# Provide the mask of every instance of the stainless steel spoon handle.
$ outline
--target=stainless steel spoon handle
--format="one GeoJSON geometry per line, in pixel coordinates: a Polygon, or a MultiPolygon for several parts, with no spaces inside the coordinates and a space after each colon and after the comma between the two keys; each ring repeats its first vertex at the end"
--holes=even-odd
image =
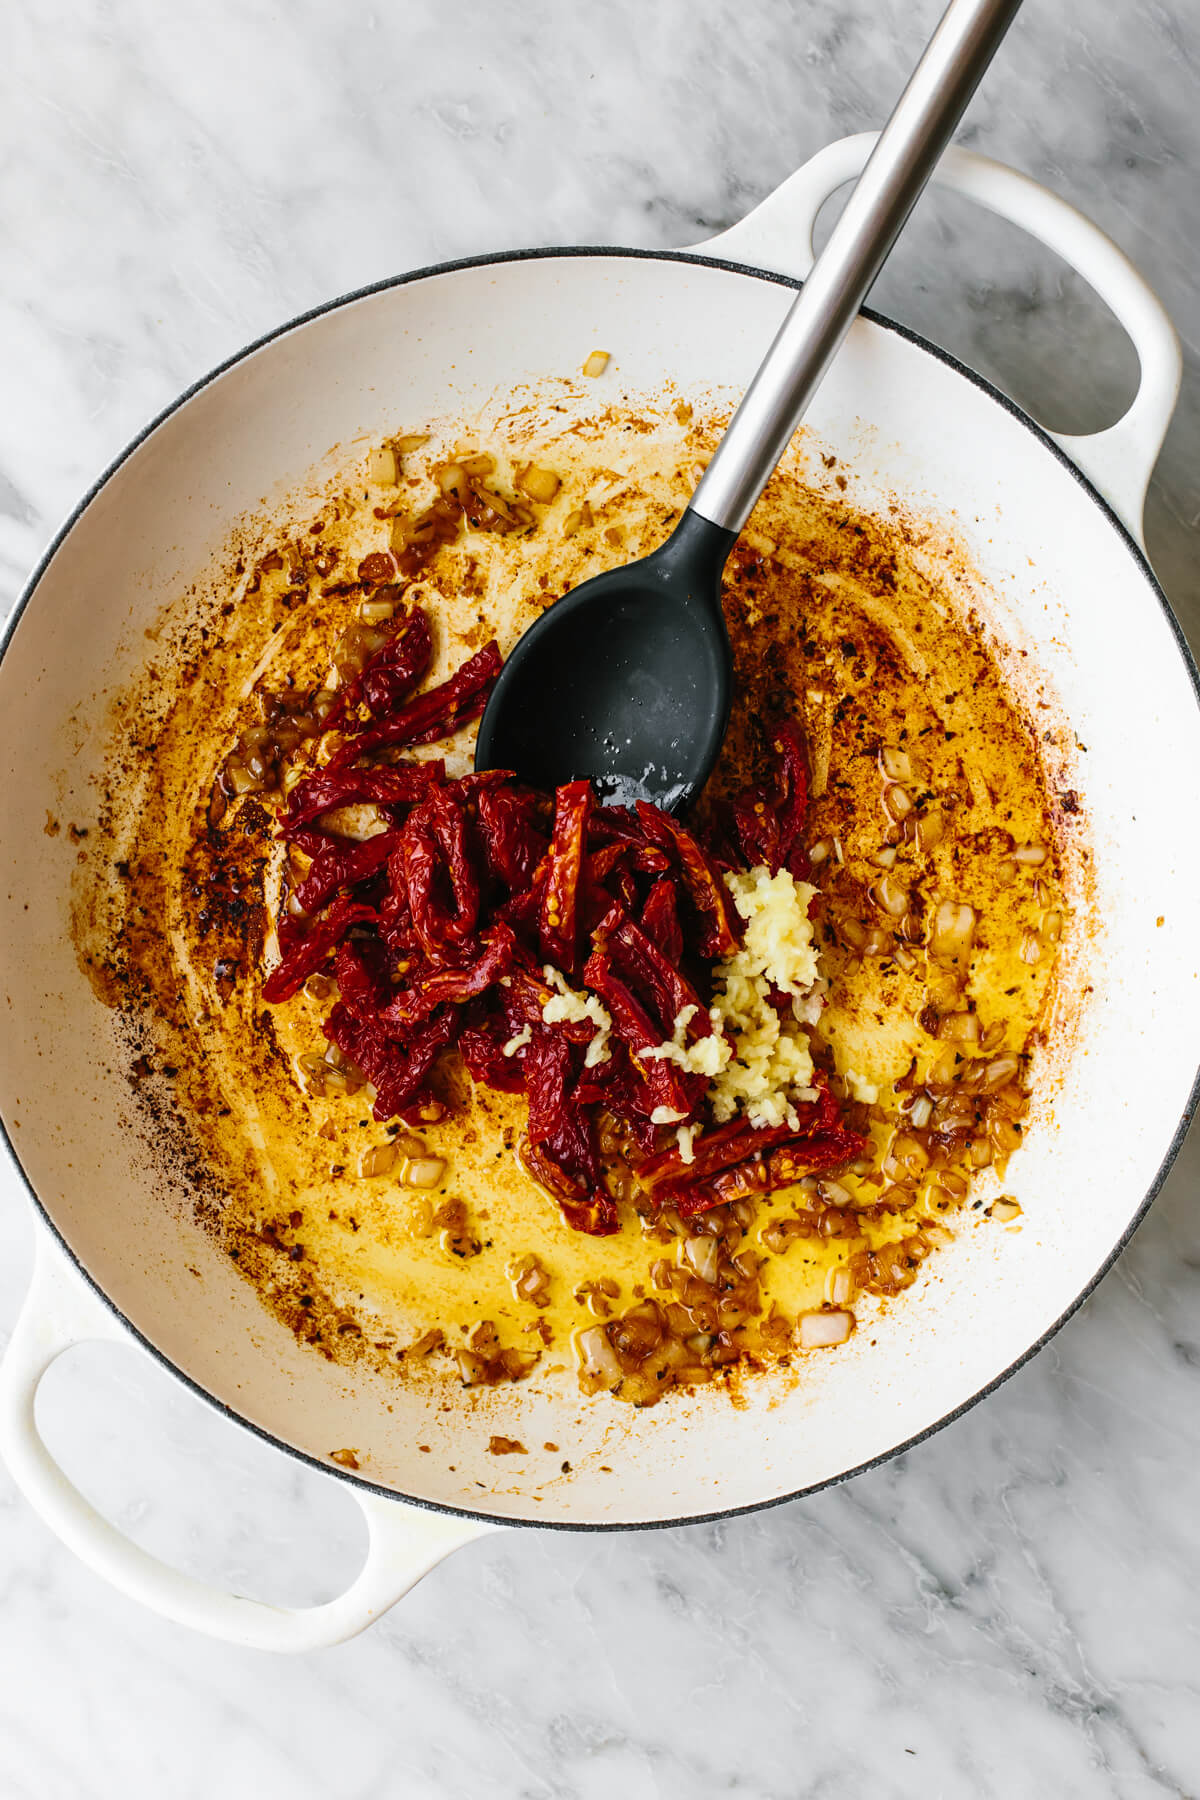
{"type": "Polygon", "coordinates": [[[888,122],[838,222],[744,396],[691,501],[691,509],[717,525],[739,532],[786,448],[812,396],[853,321],[1019,7],[1021,0],[951,0],[888,122]]]}

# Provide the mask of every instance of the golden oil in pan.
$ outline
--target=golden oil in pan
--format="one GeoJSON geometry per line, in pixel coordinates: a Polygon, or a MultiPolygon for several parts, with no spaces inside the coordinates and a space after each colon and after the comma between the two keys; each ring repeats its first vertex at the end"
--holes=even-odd
{"type": "MultiPolygon", "coordinates": [[[[619,1284],[618,1308],[651,1291],[650,1265],[671,1252],[629,1218],[618,1236],[596,1240],[571,1231],[515,1161],[524,1103],[461,1081],[450,1116],[423,1135],[446,1174],[433,1192],[358,1174],[363,1151],[389,1141],[361,1094],[325,1100],[301,1095],[295,1059],[323,1047],[319,1007],[301,997],[273,1010],[259,1003],[265,915],[277,886],[279,859],[266,810],[253,799],[213,821],[211,783],[245,717],[254,688],[310,687],[325,677],[333,643],[353,618],[356,561],[387,542],[374,497],[355,486],[327,494],[318,515],[249,531],[226,589],[196,597],[192,631],[116,709],[111,805],[97,825],[112,858],[93,857],[77,891],[76,937],[94,982],[110,1004],[155,1015],[164,1051],[177,1069],[176,1104],[221,1193],[202,1213],[274,1311],[329,1356],[388,1361],[431,1325],[453,1344],[487,1318],[508,1344],[569,1365],[571,1331],[593,1318],[575,1292],[603,1274],[619,1284]],[[455,1255],[429,1217],[446,1196],[465,1202],[474,1254],[455,1255]],[[511,1263],[533,1252],[551,1275],[547,1308],[514,1298],[511,1263]],[[128,879],[99,891],[96,872],[115,863],[128,879]],[[155,742],[152,768],[128,746],[155,742]]],[[[1063,752],[1055,716],[1018,709],[976,619],[929,575],[923,544],[902,522],[869,518],[779,472],[770,485],[725,582],[740,697],[710,796],[739,787],[768,748],[766,720],[794,708],[808,731],[815,773],[809,837],[827,852],[815,872],[830,915],[868,916],[880,877],[925,896],[949,893],[979,914],[968,995],[985,1024],[1003,1023],[1005,1048],[1024,1050],[1042,1027],[1052,986],[1063,823],[1047,787],[1046,757],[1063,752]],[[889,844],[882,749],[907,757],[909,799],[948,822],[938,842],[889,844]],[[1023,868],[1000,852],[1004,842],[1046,844],[1045,864],[1023,868]],[[1036,962],[1022,955],[1033,937],[1044,947],[1036,962]]],[[[500,478],[531,458],[562,475],[560,491],[529,538],[465,537],[411,591],[435,622],[434,681],[494,634],[505,652],[552,598],[603,567],[650,549],[666,535],[716,434],[679,410],[676,420],[603,414],[551,436],[534,413],[513,415],[471,446],[497,452],[500,478]]],[[[927,970],[854,955],[834,930],[822,949],[833,989],[820,1027],[838,1067],[879,1088],[884,1113],[913,1058],[923,1074],[939,1050],[919,1023],[927,970]]],[[[887,1217],[853,1237],[799,1240],[764,1264],[764,1294],[790,1315],[822,1302],[831,1265],[913,1229],[912,1217],[887,1217]]],[[[431,487],[426,468],[460,444],[436,431],[403,501],[418,510],[431,487]]],[[[761,1206],[748,1245],[760,1252],[762,1226],[795,1210],[787,1190],[761,1206]]],[[[466,732],[446,753],[454,774],[470,766],[466,732]]]]}

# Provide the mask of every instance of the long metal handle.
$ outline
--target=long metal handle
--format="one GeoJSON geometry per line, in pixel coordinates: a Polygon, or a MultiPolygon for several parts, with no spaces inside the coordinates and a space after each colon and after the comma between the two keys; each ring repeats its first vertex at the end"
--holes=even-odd
{"type": "Polygon", "coordinates": [[[711,522],[739,532],[780,458],[1017,11],[1022,0],[951,0],[874,150],[837,225],[753,379],[691,500],[691,508],[711,522]]]}

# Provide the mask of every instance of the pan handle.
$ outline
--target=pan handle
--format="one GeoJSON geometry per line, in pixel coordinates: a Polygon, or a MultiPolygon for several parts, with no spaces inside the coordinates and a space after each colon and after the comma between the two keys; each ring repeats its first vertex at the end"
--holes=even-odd
{"type": "Polygon", "coordinates": [[[97,1574],[159,1615],[222,1640],[255,1649],[297,1653],[327,1647],[351,1638],[376,1620],[448,1554],[496,1527],[479,1521],[412,1507],[399,1501],[351,1487],[368,1525],[369,1547],[363,1567],[351,1586],[334,1601],[306,1608],[279,1607],[214,1588],[170,1567],[130,1541],[83,1498],[47,1450],[36,1425],[35,1402],[40,1380],[59,1355],[80,1341],[134,1341],[45,1233],[39,1232],[34,1278],[0,1365],[0,1454],[26,1498],[54,1533],[97,1574]]]}
{"type": "MultiPolygon", "coordinates": [[[[1161,302],[1119,247],[1078,210],[1025,175],[976,153],[954,146],[946,151],[932,178],[1023,228],[1071,263],[1105,301],[1131,338],[1140,362],[1139,388],[1129,409],[1114,425],[1092,435],[1050,434],[1110,504],[1135,540],[1143,546],[1143,512],[1147,487],[1178,397],[1182,364],[1178,337],[1161,302]]],[[[830,196],[861,173],[879,134],[870,131],[842,139],[822,149],[739,223],[696,249],[800,279],[806,277],[815,259],[813,234],[819,210],[830,196]]]]}

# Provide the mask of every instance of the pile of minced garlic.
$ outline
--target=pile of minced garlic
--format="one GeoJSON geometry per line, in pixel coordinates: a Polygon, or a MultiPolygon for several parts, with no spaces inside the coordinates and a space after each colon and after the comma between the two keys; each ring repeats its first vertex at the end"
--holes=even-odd
{"type": "MultiPolygon", "coordinates": [[[[802,1023],[814,1022],[820,1007],[822,988],[809,906],[817,890],[784,870],[773,875],[763,866],[744,872],[730,872],[724,878],[745,928],[742,948],[714,966],[710,1033],[689,1044],[685,1033],[697,1009],[688,1006],[675,1018],[673,1039],[644,1054],[670,1060],[685,1070],[710,1077],[708,1096],[716,1123],[725,1123],[741,1112],[757,1128],[797,1122],[796,1104],[814,1099],[812,1058],[802,1023]],[[778,991],[792,998],[791,1016],[778,1013],[769,996],[778,991]]],[[[680,1135],[685,1157],[691,1142],[680,1135]]]]}
{"type": "MultiPolygon", "coordinates": [[[[801,1027],[817,1020],[824,992],[809,909],[817,889],[782,870],[772,875],[764,865],[747,871],[727,873],[724,878],[745,928],[741,949],[714,965],[710,1032],[689,1044],[686,1031],[698,1009],[689,1005],[675,1017],[673,1039],[643,1053],[646,1057],[670,1060],[688,1072],[709,1077],[708,1097],[718,1125],[742,1113],[756,1128],[798,1123],[796,1105],[816,1099],[809,1043],[801,1027]],[[791,998],[791,1014],[780,1014],[770,1000],[773,991],[791,998]]],[[[542,1007],[546,1022],[589,1019],[597,1028],[585,1060],[588,1067],[607,1059],[611,1018],[595,994],[573,990],[558,970],[547,964],[543,974],[556,993],[542,1007]]],[[[681,1125],[678,1136],[685,1161],[691,1161],[694,1126],[681,1125]]],[[[681,1117],[660,1108],[654,1123],[677,1123],[681,1117]]],[[[522,1039],[515,1038],[505,1051],[511,1053],[522,1039]]]]}

